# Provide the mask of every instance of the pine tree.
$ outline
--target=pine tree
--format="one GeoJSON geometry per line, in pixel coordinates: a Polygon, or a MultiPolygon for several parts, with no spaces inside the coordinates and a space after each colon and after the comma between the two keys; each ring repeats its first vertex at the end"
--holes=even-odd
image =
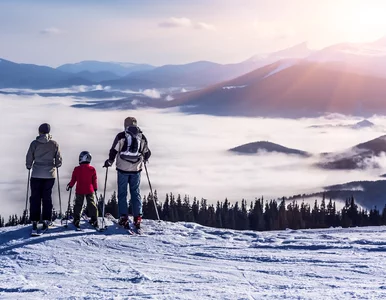
{"type": "Polygon", "coordinates": [[[323,228],[326,227],[325,221],[327,213],[325,201],[325,194],[323,194],[323,196],[320,207],[319,214],[318,226],[323,228]]]}
{"type": "Polygon", "coordinates": [[[283,230],[287,228],[288,228],[287,213],[285,205],[286,204],[285,201],[284,196],[279,206],[279,229],[283,230]]]}
{"type": "Polygon", "coordinates": [[[223,228],[230,228],[229,211],[229,203],[227,198],[226,198],[222,206],[221,215],[222,222],[223,228]]]}
{"type": "Polygon", "coordinates": [[[170,195],[166,194],[165,201],[163,205],[162,213],[161,214],[163,220],[167,221],[171,221],[171,214],[169,202],[169,196],[170,195]]]}
{"type": "Polygon", "coordinates": [[[202,225],[208,225],[209,217],[207,205],[207,200],[203,198],[201,200],[199,213],[198,218],[199,222],[198,223],[202,225]]]}
{"type": "Polygon", "coordinates": [[[386,203],[385,205],[382,212],[382,223],[380,224],[385,225],[386,225],[386,203]]]}
{"type": "Polygon", "coordinates": [[[182,205],[181,195],[179,194],[178,193],[176,204],[176,213],[177,221],[183,221],[184,214],[183,210],[182,205]]]}
{"type": "Polygon", "coordinates": [[[219,228],[223,228],[222,215],[222,206],[218,200],[217,202],[215,214],[215,225],[216,223],[215,227],[219,228]]]}
{"type": "Polygon", "coordinates": [[[250,225],[250,229],[252,230],[261,231],[265,230],[265,224],[263,210],[263,203],[260,199],[256,199],[252,210],[249,215],[250,225]]]}
{"type": "Polygon", "coordinates": [[[190,201],[189,196],[185,195],[184,200],[182,206],[182,220],[186,222],[193,222],[194,220],[192,209],[191,204],[190,206],[190,201]]]}
{"type": "Polygon", "coordinates": [[[119,218],[118,207],[118,203],[117,199],[116,192],[114,191],[107,203],[106,205],[105,203],[105,214],[110,213],[115,219],[119,218]]]}
{"type": "Polygon", "coordinates": [[[247,208],[247,204],[246,200],[243,199],[241,204],[241,210],[239,214],[239,217],[238,222],[240,222],[240,229],[243,230],[248,230],[249,228],[249,221],[247,208]]]}
{"type": "Polygon", "coordinates": [[[326,224],[327,227],[331,227],[336,226],[336,222],[335,220],[336,216],[335,205],[335,201],[333,206],[332,200],[331,197],[327,206],[326,224]]]}
{"type": "Polygon", "coordinates": [[[359,226],[360,223],[358,211],[358,207],[355,203],[354,197],[351,197],[349,200],[349,206],[348,213],[347,211],[348,216],[351,220],[352,225],[350,226],[359,226]]]}
{"type": "Polygon", "coordinates": [[[229,226],[225,228],[232,229],[236,229],[236,222],[235,215],[237,215],[239,209],[238,206],[238,202],[236,202],[237,207],[232,206],[228,209],[227,226],[229,226]]]}
{"type": "Polygon", "coordinates": [[[198,222],[199,209],[199,205],[197,200],[196,197],[194,197],[192,207],[193,222],[198,222]]]}

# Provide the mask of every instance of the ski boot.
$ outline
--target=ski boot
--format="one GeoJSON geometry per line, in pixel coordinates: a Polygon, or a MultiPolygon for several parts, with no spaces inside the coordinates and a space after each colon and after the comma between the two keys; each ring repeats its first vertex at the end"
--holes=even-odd
{"type": "Polygon", "coordinates": [[[142,216],[136,216],[138,217],[134,217],[134,230],[139,234],[143,233],[142,232],[141,225],[142,220],[142,216]]]}
{"type": "Polygon", "coordinates": [[[121,226],[125,228],[129,228],[129,223],[128,216],[126,215],[122,215],[119,220],[118,223],[121,226]]]}
{"type": "Polygon", "coordinates": [[[50,225],[51,227],[52,223],[52,222],[48,220],[43,220],[42,227],[42,231],[47,231],[50,225]]]}
{"type": "Polygon", "coordinates": [[[90,225],[97,229],[99,228],[98,220],[90,220],[89,223],[90,225]]]}
{"type": "Polygon", "coordinates": [[[32,230],[31,235],[33,236],[37,236],[38,234],[38,227],[37,229],[38,222],[34,221],[32,223],[32,230]]]}
{"type": "Polygon", "coordinates": [[[73,223],[77,230],[81,230],[80,224],[80,220],[74,220],[73,223]]]}

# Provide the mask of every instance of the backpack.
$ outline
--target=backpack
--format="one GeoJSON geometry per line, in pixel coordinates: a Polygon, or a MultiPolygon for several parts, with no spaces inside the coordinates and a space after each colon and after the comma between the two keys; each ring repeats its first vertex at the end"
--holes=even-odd
{"type": "Polygon", "coordinates": [[[126,128],[125,133],[125,141],[120,153],[120,158],[124,160],[132,163],[136,163],[140,161],[142,155],[141,151],[142,133],[139,127],[131,125],[126,128]]]}

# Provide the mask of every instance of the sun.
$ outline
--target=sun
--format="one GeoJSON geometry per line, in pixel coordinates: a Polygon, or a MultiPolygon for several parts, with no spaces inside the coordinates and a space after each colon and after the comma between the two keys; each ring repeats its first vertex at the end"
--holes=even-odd
{"type": "Polygon", "coordinates": [[[378,1],[375,6],[375,1],[352,1],[351,3],[340,8],[339,15],[336,26],[339,31],[339,28],[348,42],[369,42],[386,35],[386,19],[384,13],[386,10],[386,1],[378,1]]]}

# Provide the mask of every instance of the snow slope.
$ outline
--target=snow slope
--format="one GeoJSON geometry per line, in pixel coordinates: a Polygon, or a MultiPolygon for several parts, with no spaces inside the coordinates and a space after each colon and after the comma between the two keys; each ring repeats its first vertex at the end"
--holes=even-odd
{"type": "Polygon", "coordinates": [[[80,232],[59,227],[40,237],[29,238],[30,227],[20,226],[0,229],[0,299],[198,299],[386,299],[385,269],[386,259],[386,227],[375,227],[348,229],[294,230],[271,232],[260,232],[224,230],[209,228],[190,223],[174,223],[145,221],[146,236],[129,236],[123,230],[112,225],[102,234],[90,229],[80,232]]]}

